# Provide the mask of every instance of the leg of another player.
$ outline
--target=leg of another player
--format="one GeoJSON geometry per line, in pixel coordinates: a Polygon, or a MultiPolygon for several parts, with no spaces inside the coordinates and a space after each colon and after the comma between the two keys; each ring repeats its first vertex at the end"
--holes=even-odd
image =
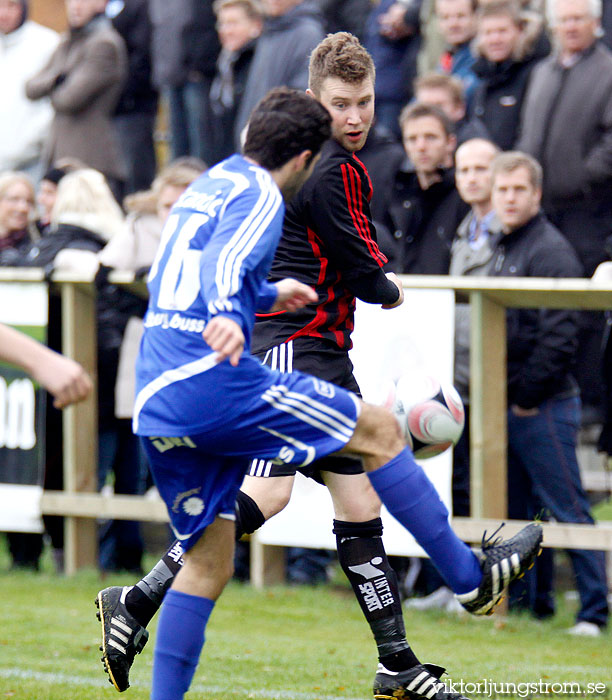
{"type": "Polygon", "coordinates": [[[341,474],[322,471],[323,478],[331,494],[335,512],[334,531],[336,535],[338,559],[352,587],[377,644],[379,662],[391,672],[400,672],[418,665],[419,661],[408,644],[406,637],[397,577],[387,558],[382,538],[383,527],[380,515],[380,501],[366,474],[341,474]]]}
{"type": "Polygon", "coordinates": [[[216,601],[233,573],[234,522],[218,517],[204,532],[201,538],[184,556],[184,565],[176,576],[170,589],[166,594],[160,615],[155,646],[151,700],[181,700],[191,683],[205,639],[205,628],[216,601]]]}
{"type": "MultiPolygon", "coordinates": [[[[249,534],[257,530],[268,519],[283,509],[290,499],[295,476],[269,477],[254,477],[246,476],[236,502],[236,540],[244,534],[249,534]]],[[[128,591],[124,599],[129,613],[145,628],[159,608],[166,593],[183,564],[182,555],[183,551],[179,541],[175,541],[153,569],[128,591]]]]}
{"type": "Polygon", "coordinates": [[[290,499],[295,479],[294,475],[284,476],[262,477],[246,475],[238,496],[237,514],[239,522],[237,520],[237,536],[244,534],[250,534],[259,528],[264,522],[284,509],[290,499]],[[249,504],[245,496],[253,502],[249,504]]]}
{"type": "Polygon", "coordinates": [[[456,536],[448,523],[448,512],[434,487],[403,441],[397,421],[385,408],[362,403],[356,430],[343,451],[360,455],[369,478],[378,495],[389,511],[411,533],[426,552],[455,593],[463,594],[476,590],[483,578],[479,560],[467,545],[456,536]]]}

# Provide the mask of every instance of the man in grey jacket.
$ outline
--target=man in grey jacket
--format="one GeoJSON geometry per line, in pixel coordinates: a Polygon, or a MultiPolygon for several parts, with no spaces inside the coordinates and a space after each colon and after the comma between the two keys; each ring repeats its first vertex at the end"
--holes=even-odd
{"type": "MultiPolygon", "coordinates": [[[[596,39],[600,34],[601,0],[552,0],[549,19],[557,40],[558,51],[533,69],[525,99],[517,148],[534,156],[544,169],[543,207],[548,217],[570,242],[578,254],[587,277],[591,276],[599,263],[605,260],[604,241],[612,230],[612,199],[609,194],[612,183],[612,52],[596,39]]],[[[585,407],[583,424],[599,421],[598,408],[601,404],[600,342],[603,323],[601,315],[592,312],[581,314],[577,375],[585,407]]]]}
{"type": "Polygon", "coordinates": [[[271,88],[283,86],[304,90],[308,87],[308,64],[310,53],[325,36],[323,17],[316,0],[263,0],[265,19],[264,29],[258,40],[254,56],[250,67],[245,90],[235,124],[235,135],[237,149],[240,143],[240,135],[246,124],[253,108],[271,88]]]}

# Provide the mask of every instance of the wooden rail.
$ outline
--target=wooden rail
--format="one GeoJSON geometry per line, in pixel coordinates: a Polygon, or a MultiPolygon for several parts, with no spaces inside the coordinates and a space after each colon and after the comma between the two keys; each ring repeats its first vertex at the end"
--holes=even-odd
{"type": "MultiPolygon", "coordinates": [[[[612,285],[580,279],[486,278],[435,276],[402,276],[405,288],[454,290],[458,300],[471,302],[472,308],[471,370],[471,422],[472,518],[453,518],[453,525],[460,537],[470,542],[478,542],[484,529],[493,530],[506,515],[506,358],[505,311],[506,307],[602,309],[612,309],[612,285]]],[[[95,518],[132,519],[163,522],[168,518],[161,500],[135,496],[103,496],[97,493],[97,462],[96,395],[83,403],[66,410],[64,416],[64,492],[43,492],[41,503],[42,513],[66,516],[66,571],[70,574],[82,567],[97,565],[95,518]]],[[[95,290],[92,279],[77,275],[55,274],[51,282],[61,295],[63,352],[80,362],[96,379],[96,341],[95,290]]],[[[545,523],[545,546],[612,550],[612,522],[594,526],[545,523]]],[[[266,574],[278,569],[278,547],[258,547],[254,537],[254,565],[256,582],[263,583],[271,577],[266,574]]],[[[43,271],[36,269],[0,268],[0,281],[43,281],[43,271]]],[[[136,293],[145,294],[144,285],[128,273],[111,273],[110,281],[130,287],[136,293]]],[[[508,521],[504,532],[510,535],[521,526],[520,522],[508,521]]]]}

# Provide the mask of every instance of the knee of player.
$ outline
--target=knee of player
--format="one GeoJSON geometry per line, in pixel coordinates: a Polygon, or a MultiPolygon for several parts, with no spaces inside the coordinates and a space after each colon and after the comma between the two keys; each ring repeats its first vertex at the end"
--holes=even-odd
{"type": "Polygon", "coordinates": [[[403,449],[405,445],[398,422],[391,412],[384,407],[363,403],[361,412],[359,417],[357,429],[360,433],[361,441],[367,453],[376,454],[389,454],[393,456],[403,449]]]}
{"type": "Polygon", "coordinates": [[[280,512],[286,507],[290,499],[290,492],[288,493],[284,491],[274,491],[267,497],[267,501],[262,508],[266,520],[280,512]]]}

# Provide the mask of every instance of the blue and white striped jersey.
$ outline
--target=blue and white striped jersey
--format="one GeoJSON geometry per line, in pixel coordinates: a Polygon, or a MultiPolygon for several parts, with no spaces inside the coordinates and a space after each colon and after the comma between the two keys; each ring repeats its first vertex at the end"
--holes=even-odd
{"type": "MultiPolygon", "coordinates": [[[[145,330],[136,366],[137,378],[134,429],[139,434],[175,435],[177,426],[177,412],[172,404],[176,397],[174,391],[161,391],[177,383],[186,389],[185,383],[214,366],[214,355],[201,336],[205,325],[214,316],[220,314],[234,319],[242,327],[248,351],[256,311],[270,309],[276,298],[276,288],[265,280],[281,235],[284,207],[280,191],[268,172],[237,154],[208,170],[186,190],[174,206],[166,223],[148,281],[150,300],[144,323],[145,330]]],[[[201,407],[180,399],[181,422],[187,429],[203,424],[201,407]]]]}

